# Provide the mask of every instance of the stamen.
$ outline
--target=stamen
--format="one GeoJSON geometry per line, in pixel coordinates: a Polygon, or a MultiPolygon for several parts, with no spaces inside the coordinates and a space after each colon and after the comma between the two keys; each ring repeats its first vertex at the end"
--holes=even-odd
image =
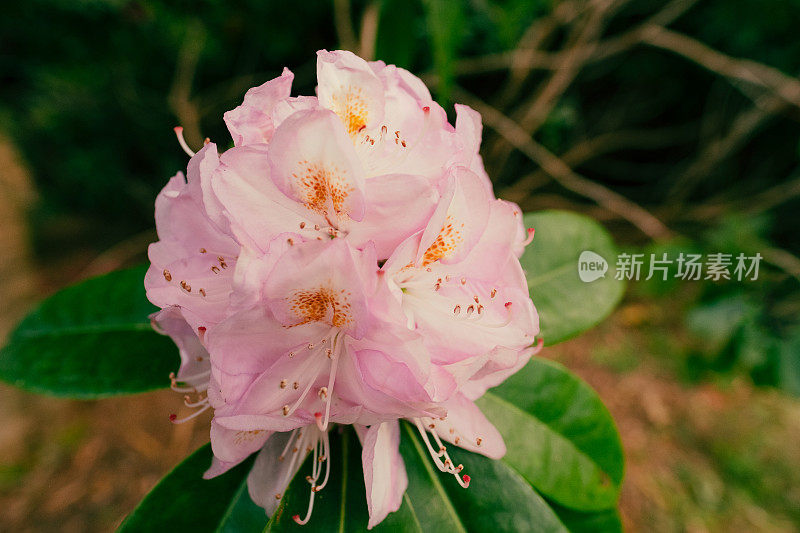
{"type": "Polygon", "coordinates": [[[440,439],[435,431],[431,431],[435,441],[439,447],[439,452],[435,451],[428,436],[428,432],[425,428],[421,419],[413,419],[427,448],[431,457],[439,470],[443,472],[452,474],[463,488],[467,488],[469,485],[470,477],[467,475],[461,476],[460,473],[463,467],[460,464],[458,468],[453,466],[453,462],[446,450],[440,439]],[[444,462],[440,459],[444,457],[444,462]]]}
{"type": "Polygon", "coordinates": [[[534,237],[535,232],[534,228],[528,228],[527,230],[528,236],[524,242],[523,240],[523,246],[526,246],[531,243],[534,237]]]}
{"type": "Polygon", "coordinates": [[[195,152],[191,150],[185,140],[183,133],[183,127],[179,126],[174,127],[174,131],[178,140],[179,144],[184,151],[189,157],[193,157],[195,154],[195,152]]]}
{"type": "Polygon", "coordinates": [[[212,407],[210,403],[206,403],[203,407],[191,414],[181,419],[177,419],[177,415],[171,414],[169,418],[172,423],[177,424],[181,424],[186,422],[195,418],[212,407]]]}

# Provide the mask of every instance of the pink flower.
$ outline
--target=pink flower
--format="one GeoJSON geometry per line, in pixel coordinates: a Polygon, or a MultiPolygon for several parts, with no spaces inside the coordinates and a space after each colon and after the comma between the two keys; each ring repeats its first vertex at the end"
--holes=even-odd
{"type": "Polygon", "coordinates": [[[178,423],[212,408],[211,438],[214,460],[205,477],[218,475],[258,452],[248,483],[251,498],[271,514],[308,453],[314,454],[308,510],[301,524],[310,519],[316,493],[328,484],[331,458],[328,434],[332,424],[354,425],[360,438],[371,528],[400,506],[408,480],[399,450],[399,418],[416,425],[435,465],[466,487],[470,478],[450,459],[444,441],[497,459],[506,452],[502,438],[473,401],[522,367],[537,349],[538,321],[518,259],[530,239],[517,206],[495,199],[479,154],[481,117],[467,106],[457,106],[455,128],[418,78],[395,66],[365,61],[349,52],[318,52],[316,97],[290,97],[293,76],[290,71],[246,93],[243,104],[224,115],[235,146],[219,156],[212,142],[195,154],[179,139],[190,156],[187,182],[180,173],[171,180],[156,200],[156,223],[160,241],[150,246],[151,267],[145,280],[148,298],[163,310],[153,315],[154,327],[174,338],[183,361],[171,384],[196,411],[178,423]]]}

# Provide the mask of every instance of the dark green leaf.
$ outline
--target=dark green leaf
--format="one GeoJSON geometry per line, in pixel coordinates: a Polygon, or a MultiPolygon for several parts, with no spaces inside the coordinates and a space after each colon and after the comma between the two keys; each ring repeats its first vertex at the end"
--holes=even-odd
{"type": "Polygon", "coordinates": [[[529,289],[540,318],[541,335],[546,345],[552,345],[572,337],[596,325],[616,307],[624,292],[625,283],[614,279],[617,250],[609,234],[598,224],[588,217],[563,211],[547,211],[526,214],[524,218],[527,227],[533,227],[536,231],[534,240],[520,260],[527,276],[529,289]],[[604,259],[609,264],[605,276],[590,282],[582,282],[578,273],[580,255],[584,251],[593,251],[604,259]]]}
{"type": "MultiPolygon", "coordinates": [[[[326,488],[316,494],[312,517],[306,526],[300,526],[291,518],[295,515],[305,516],[309,501],[310,486],[305,477],[311,470],[310,458],[306,461],[285,492],[282,500],[265,531],[271,532],[292,531],[304,532],[310,530],[317,532],[366,532],[368,521],[365,486],[361,462],[361,447],[355,434],[349,427],[339,431],[334,430],[331,435],[331,454],[332,458],[330,480],[326,488]]],[[[398,511],[389,515],[386,519],[371,530],[375,533],[391,532],[406,533],[418,533],[428,530],[421,527],[407,497],[398,511]]]]}
{"type": "Polygon", "coordinates": [[[509,450],[502,460],[518,472],[542,494],[566,507],[584,511],[605,509],[615,506],[623,474],[624,460],[620,440],[612,418],[594,391],[582,381],[558,364],[535,356],[526,367],[480,399],[478,404],[487,417],[501,432],[509,450]]]}
{"type": "Polygon", "coordinates": [[[595,512],[579,512],[551,503],[551,505],[561,520],[567,527],[571,533],[622,533],[623,529],[619,514],[616,509],[611,509],[595,512]]]}
{"type": "Polygon", "coordinates": [[[119,527],[121,532],[162,531],[195,533],[221,531],[260,531],[266,522],[263,512],[258,516],[250,512],[237,514],[235,518],[231,516],[231,511],[240,511],[245,508],[238,503],[243,498],[249,499],[246,487],[246,476],[253,462],[249,460],[223,475],[211,480],[202,480],[202,474],[210,466],[212,456],[211,447],[207,444],[196,451],[174,469],[153,489],[119,527]]]}
{"type": "Polygon", "coordinates": [[[253,502],[249,495],[246,479],[244,480],[236,493],[233,497],[227,510],[216,529],[216,533],[235,533],[249,531],[261,531],[267,525],[269,518],[266,514],[264,509],[253,502]]]}
{"type": "Polygon", "coordinates": [[[178,368],[179,362],[175,346],[169,339],[152,331],[148,315],[157,309],[146,300],[143,284],[145,268],[139,267],[91,279],[60,291],[46,300],[31,314],[21,322],[0,354],[0,379],[20,387],[39,392],[76,398],[93,398],[151,390],[166,385],[169,372],[178,368]]]}
{"type": "Polygon", "coordinates": [[[404,422],[401,449],[409,477],[408,497],[425,531],[472,532],[564,532],[568,531],[544,500],[517,472],[502,461],[497,461],[454,447],[448,448],[455,463],[465,465],[465,471],[473,478],[468,489],[462,488],[451,475],[441,473],[435,466],[416,429],[404,422]]]}

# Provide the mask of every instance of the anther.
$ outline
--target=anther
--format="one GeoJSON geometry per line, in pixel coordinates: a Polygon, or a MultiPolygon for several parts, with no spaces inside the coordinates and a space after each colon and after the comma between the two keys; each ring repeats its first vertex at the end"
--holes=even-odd
{"type": "Polygon", "coordinates": [[[461,309],[460,305],[456,305],[453,310],[454,314],[458,315],[460,313],[461,309]]]}
{"type": "Polygon", "coordinates": [[[200,248],[199,252],[203,254],[207,253],[207,250],[204,248],[200,248]]]}
{"type": "Polygon", "coordinates": [[[495,298],[495,297],[497,293],[497,289],[495,288],[494,287],[491,291],[490,296],[491,298],[495,298]]]}
{"type": "Polygon", "coordinates": [[[481,438],[477,438],[476,440],[476,444],[477,446],[481,446],[482,440],[481,438]]]}
{"type": "Polygon", "coordinates": [[[293,384],[293,389],[297,390],[299,388],[299,384],[296,380],[293,384]]]}
{"type": "Polygon", "coordinates": [[[187,292],[188,293],[192,292],[191,291],[191,287],[187,282],[182,280],[180,283],[181,288],[187,292]]]}
{"type": "Polygon", "coordinates": [[[288,416],[289,410],[289,405],[284,405],[282,409],[283,414],[284,416],[288,416]]]}
{"type": "Polygon", "coordinates": [[[460,283],[463,285],[465,285],[467,280],[465,280],[467,279],[463,277],[460,279],[460,283]]]}
{"type": "Polygon", "coordinates": [[[327,398],[327,388],[325,387],[321,387],[318,393],[319,397],[323,400],[327,398]]]}
{"type": "Polygon", "coordinates": [[[163,271],[163,275],[166,281],[169,282],[173,279],[172,278],[170,271],[168,269],[164,269],[163,271]]]}
{"type": "Polygon", "coordinates": [[[286,379],[282,379],[280,382],[280,387],[281,389],[285,389],[287,385],[287,381],[286,379]]]}
{"type": "Polygon", "coordinates": [[[299,229],[304,229],[304,228],[306,224],[305,222],[300,222],[299,227],[301,228],[299,229]]]}
{"type": "Polygon", "coordinates": [[[212,265],[211,270],[214,274],[218,274],[220,270],[217,266],[213,266],[212,265]]]}
{"type": "Polygon", "coordinates": [[[293,239],[289,238],[287,239],[287,243],[291,246],[293,246],[293,239]]]}
{"type": "Polygon", "coordinates": [[[466,312],[467,316],[471,316],[475,309],[474,305],[469,305],[466,312]]]}
{"type": "Polygon", "coordinates": [[[204,297],[206,296],[206,292],[205,292],[204,288],[200,288],[199,291],[200,295],[204,297]]]}

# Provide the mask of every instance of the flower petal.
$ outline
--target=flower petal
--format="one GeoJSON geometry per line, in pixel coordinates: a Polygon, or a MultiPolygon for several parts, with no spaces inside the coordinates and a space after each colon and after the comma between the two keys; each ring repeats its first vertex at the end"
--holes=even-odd
{"type": "Polygon", "coordinates": [[[353,136],[365,129],[371,129],[377,126],[383,118],[384,108],[384,93],[382,83],[375,75],[367,62],[347,50],[330,52],[322,50],[317,53],[318,98],[321,106],[334,111],[344,125],[347,133],[353,136]]]}
{"type": "Polygon", "coordinates": [[[490,199],[480,178],[466,168],[456,166],[450,175],[446,189],[439,204],[422,236],[418,253],[418,266],[425,267],[437,261],[445,263],[457,262],[466,255],[480,238],[486,226],[490,209],[490,199]]]}
{"type": "Polygon", "coordinates": [[[310,211],[328,220],[330,224],[345,223],[348,219],[361,220],[364,213],[364,181],[363,170],[350,140],[343,131],[337,117],[328,110],[310,110],[295,113],[285,120],[276,131],[269,146],[269,157],[273,181],[284,194],[302,204],[310,211]]]}
{"type": "Polygon", "coordinates": [[[267,143],[271,138],[275,127],[272,116],[273,108],[280,102],[288,98],[290,94],[291,86],[294,76],[288,69],[284,68],[282,75],[259,86],[248,90],[241,105],[224,114],[224,119],[236,146],[259,143],[267,143]]]}
{"type": "Polygon", "coordinates": [[[444,420],[436,420],[435,429],[440,438],[463,448],[486,456],[493,459],[498,459],[504,456],[507,451],[502,437],[495,427],[490,423],[474,403],[462,394],[457,394],[445,404],[447,415],[444,420]]]}
{"type": "Polygon", "coordinates": [[[247,479],[249,495],[254,502],[265,509],[267,515],[273,515],[289,483],[302,465],[305,457],[309,454],[304,450],[298,450],[299,457],[291,461],[288,456],[280,459],[282,453],[290,437],[290,433],[278,433],[269,438],[261,452],[257,456],[252,469],[247,479]]]}
{"type": "Polygon", "coordinates": [[[431,185],[430,181],[420,176],[401,174],[389,174],[366,179],[365,195],[368,200],[364,217],[361,223],[352,225],[347,239],[358,247],[371,240],[375,243],[376,251],[379,260],[387,259],[395,248],[405,239],[424,228],[435,208],[439,197],[438,191],[431,185]]]}
{"type": "Polygon", "coordinates": [[[370,426],[363,434],[362,443],[362,464],[364,475],[369,516],[368,529],[370,529],[385,519],[388,514],[397,510],[402,503],[403,496],[408,484],[408,479],[404,464],[399,452],[400,431],[398,421],[392,421],[370,426]]]}
{"type": "Polygon", "coordinates": [[[212,420],[210,438],[214,456],[224,463],[230,463],[237,464],[262,447],[273,432],[262,429],[235,430],[229,429],[212,420]]]}

